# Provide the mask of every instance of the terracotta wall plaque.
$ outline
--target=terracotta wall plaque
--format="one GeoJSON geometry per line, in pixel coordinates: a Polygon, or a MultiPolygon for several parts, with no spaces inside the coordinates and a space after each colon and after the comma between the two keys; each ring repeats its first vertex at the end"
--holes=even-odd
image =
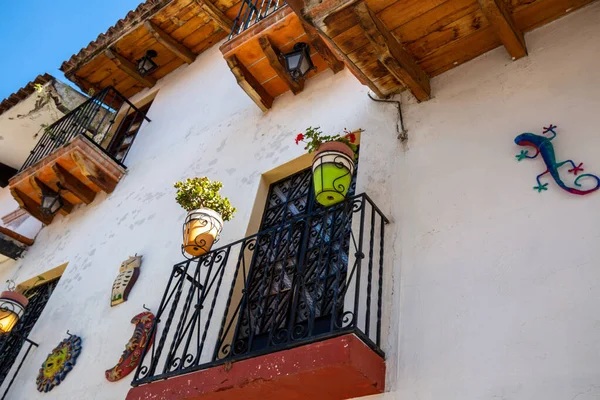
{"type": "Polygon", "coordinates": [[[82,339],[78,336],[70,334],[69,338],[64,339],[47,357],[39,371],[36,381],[38,391],[43,392],[48,392],[63,381],[68,373],[72,370],[81,351],[82,343],[82,339]]]}
{"type": "Polygon", "coordinates": [[[150,312],[142,312],[134,317],[130,322],[136,325],[132,336],[126,345],[125,349],[118,362],[113,368],[105,371],[106,379],[112,382],[118,381],[133,371],[138,365],[140,361],[142,352],[147,343],[152,344],[154,334],[150,337],[155,316],[150,312]]]}

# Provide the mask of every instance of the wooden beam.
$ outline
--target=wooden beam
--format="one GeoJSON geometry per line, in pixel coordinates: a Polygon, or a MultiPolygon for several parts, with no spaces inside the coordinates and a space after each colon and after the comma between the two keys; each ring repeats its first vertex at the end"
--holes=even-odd
{"type": "Polygon", "coordinates": [[[293,93],[295,95],[301,92],[304,87],[304,79],[297,81],[293,80],[288,73],[283,63],[280,50],[276,47],[275,47],[267,36],[259,37],[259,43],[267,60],[276,73],[286,84],[293,93]]]}
{"type": "Polygon", "coordinates": [[[53,216],[47,216],[42,213],[39,205],[32,199],[16,188],[10,188],[10,191],[13,197],[20,207],[26,211],[35,218],[44,224],[48,225],[53,221],[53,216]]]}
{"type": "Polygon", "coordinates": [[[34,240],[32,239],[19,234],[7,228],[0,226],[0,233],[5,235],[15,240],[16,240],[25,245],[30,246],[34,244],[34,240]]]}
{"type": "Polygon", "coordinates": [[[358,18],[359,23],[375,50],[379,60],[393,76],[412,92],[415,97],[420,101],[429,100],[431,91],[429,77],[386,27],[383,23],[367,5],[366,2],[362,2],[355,6],[354,10],[358,18]]]}
{"type": "Polygon", "coordinates": [[[322,39],[327,46],[343,63],[350,71],[362,84],[368,86],[379,98],[384,98],[385,96],[373,81],[365,74],[348,57],[335,43],[332,39],[323,32],[323,20],[316,21],[311,17],[306,17],[304,13],[305,4],[305,0],[287,0],[286,3],[298,17],[304,26],[309,26],[313,27],[315,31],[322,39]]]}
{"type": "Polygon", "coordinates": [[[214,20],[220,28],[229,33],[232,29],[233,25],[233,21],[228,17],[220,10],[209,0],[196,0],[197,3],[202,9],[210,18],[214,20]]]}
{"type": "Polygon", "coordinates": [[[135,64],[128,60],[124,57],[115,51],[110,49],[106,49],[105,54],[108,58],[112,60],[115,65],[120,69],[135,79],[143,85],[149,88],[153,87],[156,83],[156,79],[150,76],[143,76],[137,72],[135,64]]]}
{"type": "Polygon", "coordinates": [[[228,66],[236,78],[238,84],[258,106],[264,113],[271,108],[274,100],[273,98],[237,58],[234,54],[226,59],[228,66]]]}
{"type": "MultiPolygon", "coordinates": [[[[36,177],[31,175],[30,179],[30,183],[33,188],[37,193],[37,194],[42,200],[44,193],[48,193],[57,194],[57,192],[52,189],[43,182],[36,177]]],[[[59,210],[60,214],[67,215],[73,210],[73,205],[61,196],[62,201],[63,205],[59,210]]]]}
{"type": "Polygon", "coordinates": [[[335,74],[341,71],[344,67],[344,63],[337,58],[333,52],[327,45],[318,31],[315,27],[311,25],[305,20],[301,19],[302,25],[307,35],[312,46],[321,56],[325,60],[329,67],[333,72],[335,74]]]}
{"type": "Polygon", "coordinates": [[[149,20],[146,20],[144,23],[145,28],[154,36],[156,40],[179,58],[190,65],[196,58],[196,54],[180,43],[178,42],[165,32],[149,20]]]}
{"type": "Polygon", "coordinates": [[[527,55],[526,43],[522,32],[517,27],[510,13],[503,0],[478,0],[479,5],[483,13],[494,29],[513,60],[518,59],[527,55]]]}
{"type": "Polygon", "coordinates": [[[107,193],[112,193],[117,185],[118,181],[103,171],[79,151],[73,151],[70,156],[80,169],[82,173],[102,190],[107,193]]]}
{"type": "Polygon", "coordinates": [[[72,75],[65,75],[65,77],[74,83],[80,88],[81,88],[83,92],[91,96],[93,96],[101,91],[101,89],[84,79],[79,77],[74,74],[70,74],[72,75]]]}
{"type": "Polygon", "coordinates": [[[52,169],[58,178],[62,186],[69,191],[83,202],[89,204],[94,200],[96,193],[68,171],[59,164],[56,163],[52,165],[52,169]]]}

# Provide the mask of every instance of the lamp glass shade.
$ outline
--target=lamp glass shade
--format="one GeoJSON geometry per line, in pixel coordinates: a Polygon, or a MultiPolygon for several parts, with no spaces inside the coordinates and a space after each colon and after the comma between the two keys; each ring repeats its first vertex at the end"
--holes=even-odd
{"type": "Polygon", "coordinates": [[[152,50],[148,50],[144,56],[137,61],[137,65],[136,69],[142,76],[146,76],[152,72],[157,69],[158,65],[151,59],[157,56],[156,51],[152,50]]]}
{"type": "Polygon", "coordinates": [[[301,53],[297,52],[295,52],[286,56],[286,60],[287,66],[288,71],[293,71],[298,69],[302,57],[301,53]]]}
{"type": "Polygon", "coordinates": [[[63,206],[62,199],[58,193],[46,193],[42,196],[41,209],[42,213],[46,215],[53,215],[63,206]]]}
{"type": "Polygon", "coordinates": [[[291,78],[296,81],[303,78],[313,69],[315,69],[314,65],[310,56],[310,48],[308,44],[304,43],[296,43],[292,52],[284,54],[284,57],[287,71],[291,78]]]}
{"type": "Polygon", "coordinates": [[[27,299],[21,294],[14,292],[3,292],[0,296],[0,333],[7,333],[11,331],[23,315],[27,304],[27,299]]]}

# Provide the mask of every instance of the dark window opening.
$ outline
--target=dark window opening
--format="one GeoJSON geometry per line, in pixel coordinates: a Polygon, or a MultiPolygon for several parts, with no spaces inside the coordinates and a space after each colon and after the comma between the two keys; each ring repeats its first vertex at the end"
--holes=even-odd
{"type": "MultiPolygon", "coordinates": [[[[257,241],[256,255],[250,267],[248,283],[246,290],[247,303],[240,315],[236,328],[236,337],[239,342],[246,342],[246,351],[252,352],[273,346],[281,335],[287,335],[290,328],[301,334],[308,333],[313,336],[329,332],[333,323],[332,316],[342,317],[344,285],[346,281],[351,234],[351,211],[343,207],[332,207],[328,213],[320,213],[318,217],[309,216],[324,208],[315,201],[311,167],[274,183],[270,186],[261,224],[260,231],[271,230],[269,234],[260,235],[257,241]]],[[[355,195],[356,170],[347,196],[355,195]]]]}
{"type": "Polygon", "coordinates": [[[8,186],[8,183],[9,179],[13,177],[18,171],[15,169],[0,162],[0,187],[4,188],[4,187],[8,186]]]}

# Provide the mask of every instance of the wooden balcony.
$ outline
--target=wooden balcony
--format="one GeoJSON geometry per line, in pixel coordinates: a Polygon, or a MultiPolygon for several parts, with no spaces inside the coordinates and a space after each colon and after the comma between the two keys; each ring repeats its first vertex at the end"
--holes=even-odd
{"type": "Polygon", "coordinates": [[[276,7],[270,3],[256,1],[245,1],[234,22],[230,40],[223,44],[220,49],[238,83],[242,88],[263,111],[270,109],[276,97],[289,91],[298,94],[303,90],[305,80],[328,69],[336,73],[343,69],[343,65],[333,54],[320,37],[316,34],[286,5],[276,7]],[[304,80],[295,83],[286,73],[280,54],[291,51],[295,43],[304,42],[310,45],[312,59],[317,71],[311,71],[304,80]]]}
{"type": "Polygon", "coordinates": [[[43,215],[40,209],[42,194],[48,191],[60,194],[63,200],[63,206],[58,212],[64,215],[69,214],[75,205],[83,203],[89,204],[93,201],[97,193],[101,191],[111,193],[125,173],[125,169],[87,139],[79,135],[67,145],[52,153],[41,161],[15,175],[9,182],[11,194],[23,209],[46,225],[52,222],[53,216],[43,215]],[[59,190],[58,183],[67,190],[59,190]]]}
{"type": "Polygon", "coordinates": [[[45,224],[50,224],[55,216],[43,214],[40,207],[44,194],[59,194],[63,204],[59,212],[65,215],[70,213],[75,205],[83,203],[88,204],[92,202],[99,191],[111,193],[125,173],[125,167],[123,163],[146,116],[113,88],[109,87],[84,103],[45,129],[44,133],[17,174],[8,181],[11,193],[22,209],[45,224]]]}

